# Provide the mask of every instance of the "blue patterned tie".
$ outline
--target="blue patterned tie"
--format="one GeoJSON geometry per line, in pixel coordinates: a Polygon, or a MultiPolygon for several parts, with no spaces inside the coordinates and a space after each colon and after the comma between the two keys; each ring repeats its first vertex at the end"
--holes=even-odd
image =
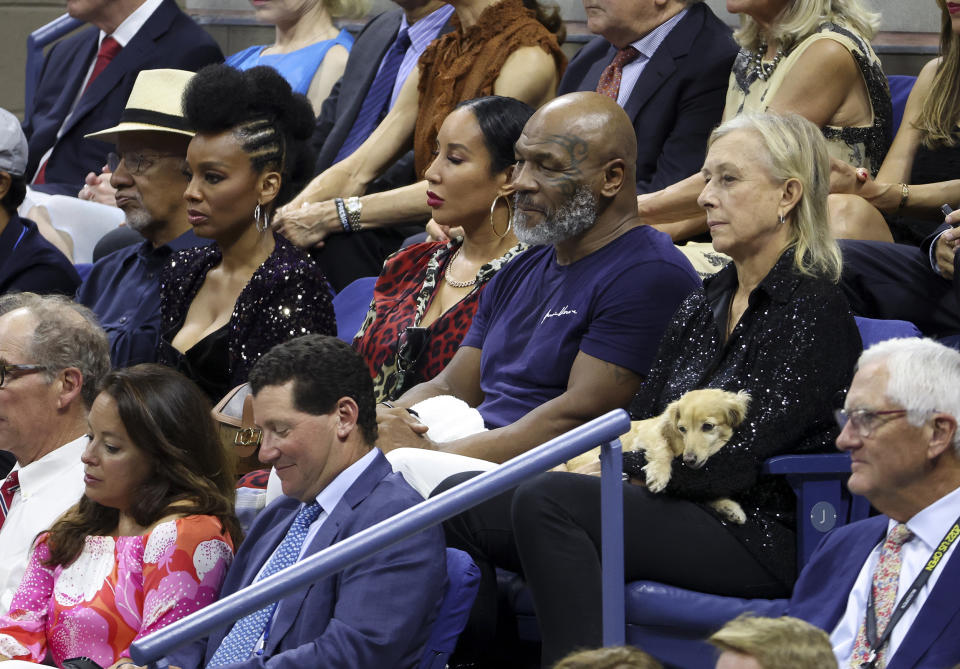
{"type": "Polygon", "coordinates": [[[369,136],[380,122],[393,89],[404,56],[411,43],[406,29],[402,29],[398,34],[393,44],[383,59],[381,67],[370,87],[353,125],[334,161],[339,162],[353,153],[369,136]]]}
{"type": "MultiPolygon", "coordinates": [[[[274,602],[263,608],[237,620],[216,651],[207,667],[215,667],[248,660],[272,616],[278,603],[274,602]]],[[[299,557],[300,551],[311,524],[317,519],[322,509],[316,501],[300,509],[286,535],[268,561],[266,566],[255,581],[261,580],[295,563],[299,557]]]]}

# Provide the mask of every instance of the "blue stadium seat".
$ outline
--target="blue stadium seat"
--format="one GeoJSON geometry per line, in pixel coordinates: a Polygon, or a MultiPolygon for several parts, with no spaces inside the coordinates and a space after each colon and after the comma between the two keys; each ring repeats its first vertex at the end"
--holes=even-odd
{"type": "Polygon", "coordinates": [[[894,136],[899,128],[903,117],[907,99],[916,81],[916,77],[907,75],[890,75],[888,79],[891,95],[893,109],[892,128],[892,132],[894,136]]]}
{"type": "Polygon", "coordinates": [[[479,569],[468,554],[457,549],[446,548],[447,564],[448,586],[418,669],[443,669],[454,649],[458,638],[466,624],[479,587],[480,575],[479,569]]]}
{"type": "Polygon", "coordinates": [[[361,277],[348,285],[333,298],[333,303],[337,324],[337,337],[348,343],[352,343],[354,337],[362,325],[369,307],[377,277],[361,277]]]}
{"type": "Polygon", "coordinates": [[[37,83],[40,77],[43,63],[43,51],[46,46],[66,35],[85,23],[68,15],[64,14],[32,32],[27,38],[27,49],[25,71],[25,120],[27,120],[32,112],[33,100],[37,83]]]}

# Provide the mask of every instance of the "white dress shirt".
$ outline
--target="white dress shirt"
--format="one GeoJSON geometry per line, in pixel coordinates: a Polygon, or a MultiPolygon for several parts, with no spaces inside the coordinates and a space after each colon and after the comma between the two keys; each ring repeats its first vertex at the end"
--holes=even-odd
{"type": "MultiPolygon", "coordinates": [[[[907,527],[915,536],[901,547],[901,569],[898,584],[897,603],[909,588],[960,514],[960,487],[918,513],[906,523],[907,527]]],[[[883,541],[881,541],[871,553],[861,569],[849,597],[846,610],[830,637],[834,652],[841,667],[849,666],[856,637],[865,618],[868,598],[872,577],[883,541]]],[[[955,541],[944,555],[938,567],[932,572],[928,581],[920,590],[915,601],[904,613],[892,632],[885,656],[889,664],[924,604],[959,542],[955,541]]],[[[890,520],[887,532],[897,523],[890,520]]]]}
{"type": "Polygon", "coordinates": [[[49,528],[62,514],[79,500],[85,490],[83,466],[81,456],[88,442],[87,436],[82,436],[22,468],[15,464],[13,471],[19,471],[19,490],[14,494],[9,513],[0,530],[0,614],[6,614],[27,565],[30,551],[37,534],[49,528]]]}

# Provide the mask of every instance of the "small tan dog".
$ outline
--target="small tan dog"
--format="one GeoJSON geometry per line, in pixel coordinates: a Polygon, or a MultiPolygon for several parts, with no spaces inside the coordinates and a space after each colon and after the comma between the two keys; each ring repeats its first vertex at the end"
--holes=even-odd
{"type": "MultiPolygon", "coordinates": [[[[666,410],[659,416],[641,421],[633,421],[629,432],[621,437],[623,451],[645,450],[647,462],[643,469],[648,489],[655,493],[663,491],[671,479],[673,458],[681,456],[687,467],[698,469],[728,442],[734,430],[745,418],[751,397],[745,390],[735,393],[718,389],[707,388],[690,391],[667,406],[666,410]]],[[[599,447],[568,461],[566,470],[592,474],[598,470],[599,447]]],[[[746,517],[740,505],[731,499],[723,498],[710,503],[711,507],[732,522],[743,525],[746,517]]]]}

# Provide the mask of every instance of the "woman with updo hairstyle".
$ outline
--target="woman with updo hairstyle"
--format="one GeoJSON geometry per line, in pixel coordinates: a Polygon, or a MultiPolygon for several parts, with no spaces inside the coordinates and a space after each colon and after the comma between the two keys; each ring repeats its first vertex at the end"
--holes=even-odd
{"type": "Polygon", "coordinates": [[[183,95],[184,113],[196,133],[188,146],[186,167],[189,183],[185,193],[189,221],[196,235],[214,241],[208,246],[181,251],[172,257],[161,278],[161,319],[160,361],[183,371],[215,401],[245,380],[250,368],[265,351],[289,338],[309,333],[336,334],[335,319],[325,277],[317,262],[269,230],[272,213],[298,191],[312,174],[313,158],[310,142],[315,120],[309,103],[303,95],[293,93],[288,83],[273,69],[262,65],[242,72],[225,65],[210,65],[196,73],[183,95]]]}
{"type": "Polygon", "coordinates": [[[242,534],[234,513],[232,464],[218,439],[210,413],[210,404],[198,386],[174,370],[155,364],[144,364],[108,373],[89,412],[89,442],[83,454],[85,491],[79,502],[38,538],[23,578],[6,615],[0,616],[0,659],[19,659],[41,664],[49,653],[58,667],[69,658],[84,656],[107,668],[129,663],[129,645],[215,601],[242,534]]]}

